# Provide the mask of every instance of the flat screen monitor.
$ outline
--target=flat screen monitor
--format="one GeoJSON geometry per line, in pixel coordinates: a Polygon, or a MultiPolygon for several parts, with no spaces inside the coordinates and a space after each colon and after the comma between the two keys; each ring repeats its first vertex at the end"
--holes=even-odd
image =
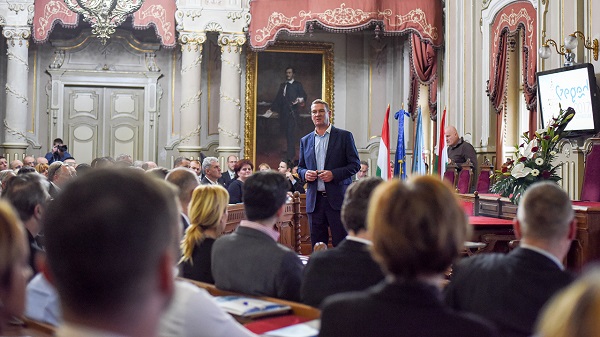
{"type": "Polygon", "coordinates": [[[571,107],[576,111],[575,116],[566,129],[568,136],[572,137],[596,133],[600,127],[600,115],[598,97],[598,89],[596,83],[594,68],[592,64],[586,63],[540,72],[537,73],[538,97],[542,127],[546,127],[551,119],[558,116],[559,112],[559,105],[564,109],[571,107]]]}

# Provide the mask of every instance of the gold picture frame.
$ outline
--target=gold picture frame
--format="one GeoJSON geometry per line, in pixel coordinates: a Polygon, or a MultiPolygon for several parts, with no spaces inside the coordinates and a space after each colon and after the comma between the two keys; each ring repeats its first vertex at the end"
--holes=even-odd
{"type": "Polygon", "coordinates": [[[333,95],[334,80],[333,75],[333,44],[316,42],[293,42],[281,41],[264,51],[256,52],[248,51],[246,62],[246,85],[244,133],[245,137],[244,146],[244,157],[253,161],[256,166],[264,162],[276,169],[280,160],[285,159],[295,160],[298,156],[297,152],[294,158],[282,158],[287,146],[279,144],[285,137],[285,129],[281,130],[277,116],[271,116],[267,113],[281,83],[286,80],[285,75],[286,68],[293,67],[296,71],[295,80],[301,82],[307,95],[306,101],[300,112],[297,134],[297,147],[301,137],[311,131],[314,127],[310,118],[310,103],[320,97],[329,103],[333,121],[334,102],[333,95]]]}

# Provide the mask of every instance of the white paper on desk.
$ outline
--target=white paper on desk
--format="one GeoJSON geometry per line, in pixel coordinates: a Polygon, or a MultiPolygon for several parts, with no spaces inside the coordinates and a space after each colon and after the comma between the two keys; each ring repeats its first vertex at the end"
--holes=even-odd
{"type": "Polygon", "coordinates": [[[297,324],[264,333],[263,336],[278,337],[316,337],[320,331],[306,324],[302,323],[303,324],[297,324]]]}

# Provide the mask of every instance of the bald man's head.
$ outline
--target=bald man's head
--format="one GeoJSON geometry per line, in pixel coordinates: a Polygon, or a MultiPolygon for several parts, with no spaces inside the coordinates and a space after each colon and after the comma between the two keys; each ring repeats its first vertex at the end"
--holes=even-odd
{"type": "Polygon", "coordinates": [[[454,146],[458,143],[459,139],[459,137],[456,128],[453,126],[449,126],[445,128],[444,134],[447,146],[454,146]]]}

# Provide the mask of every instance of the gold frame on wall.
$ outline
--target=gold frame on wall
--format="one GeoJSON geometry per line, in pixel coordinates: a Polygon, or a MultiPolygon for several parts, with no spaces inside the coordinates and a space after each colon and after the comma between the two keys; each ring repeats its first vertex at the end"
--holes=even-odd
{"type": "MultiPolygon", "coordinates": [[[[255,162],[257,153],[256,149],[257,141],[256,123],[258,104],[258,82],[270,79],[263,78],[259,79],[259,54],[272,52],[279,53],[310,54],[321,54],[321,98],[330,103],[330,108],[332,112],[332,122],[334,108],[333,89],[334,85],[333,70],[334,59],[333,52],[333,44],[329,43],[309,42],[293,42],[281,41],[266,50],[261,52],[256,52],[248,51],[246,59],[245,117],[244,126],[244,157],[249,159],[255,162]]],[[[284,77],[274,79],[278,84],[284,81],[284,77]]],[[[279,68],[285,68],[288,64],[284,64],[279,68]]],[[[308,97],[309,101],[316,98],[308,97]]],[[[285,69],[281,72],[282,77],[285,69]]]]}

